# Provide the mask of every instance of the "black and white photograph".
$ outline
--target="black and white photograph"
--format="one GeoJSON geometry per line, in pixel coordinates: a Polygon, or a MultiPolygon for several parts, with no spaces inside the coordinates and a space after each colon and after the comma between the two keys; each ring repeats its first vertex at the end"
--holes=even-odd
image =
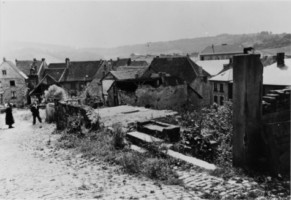
{"type": "Polygon", "coordinates": [[[227,0],[189,0],[185,1],[171,0],[109,0],[0,0],[0,199],[7,200],[87,200],[91,199],[112,200],[290,200],[290,157],[291,111],[290,107],[291,77],[291,0],[257,0],[253,1],[227,0]]]}

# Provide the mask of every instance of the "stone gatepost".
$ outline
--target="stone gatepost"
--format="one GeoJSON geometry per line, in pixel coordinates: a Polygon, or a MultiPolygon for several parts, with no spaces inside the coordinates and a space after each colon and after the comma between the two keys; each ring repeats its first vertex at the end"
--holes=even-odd
{"type": "Polygon", "coordinates": [[[250,168],[254,168],[258,162],[261,149],[261,130],[262,122],[261,124],[262,112],[262,90],[263,70],[263,66],[260,60],[260,55],[255,54],[247,55],[238,55],[233,57],[233,132],[234,130],[233,139],[233,165],[237,167],[250,168]]]}

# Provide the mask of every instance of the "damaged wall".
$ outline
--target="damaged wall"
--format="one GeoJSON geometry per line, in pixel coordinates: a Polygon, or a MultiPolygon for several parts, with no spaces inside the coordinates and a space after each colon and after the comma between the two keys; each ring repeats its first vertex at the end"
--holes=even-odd
{"type": "Polygon", "coordinates": [[[187,86],[185,83],[184,85],[172,86],[161,86],[157,88],[156,88],[149,86],[139,86],[135,93],[128,93],[120,90],[119,93],[119,103],[122,104],[127,104],[137,106],[147,106],[158,109],[167,109],[171,108],[172,109],[176,107],[180,107],[185,104],[187,103],[188,95],[187,86]]]}

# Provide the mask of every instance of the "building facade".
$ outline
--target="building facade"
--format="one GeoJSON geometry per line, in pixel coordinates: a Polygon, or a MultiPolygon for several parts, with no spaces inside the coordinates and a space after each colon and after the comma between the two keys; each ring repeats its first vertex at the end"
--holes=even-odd
{"type": "Polygon", "coordinates": [[[244,49],[241,45],[237,45],[233,44],[231,45],[227,44],[224,44],[220,45],[212,45],[205,48],[199,55],[200,60],[226,60],[230,59],[235,55],[242,54],[244,53],[244,49]]]}
{"type": "Polygon", "coordinates": [[[9,102],[18,107],[24,106],[27,102],[27,96],[28,90],[27,83],[28,77],[21,71],[15,66],[15,64],[10,61],[9,61],[4,58],[2,63],[0,66],[0,104],[4,104],[9,102]]]}

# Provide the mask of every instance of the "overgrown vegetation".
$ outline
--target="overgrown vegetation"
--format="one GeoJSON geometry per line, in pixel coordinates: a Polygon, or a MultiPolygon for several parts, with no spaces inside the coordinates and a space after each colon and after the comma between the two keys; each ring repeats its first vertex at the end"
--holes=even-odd
{"type": "MultiPolygon", "coordinates": [[[[224,106],[219,106],[215,105],[210,108],[204,108],[198,111],[194,110],[188,110],[181,112],[181,116],[178,120],[178,124],[187,129],[182,132],[182,141],[174,146],[175,150],[186,153],[201,159],[217,164],[222,167],[230,167],[232,163],[232,102],[225,102],[224,106]]],[[[169,122],[173,122],[175,119],[168,119],[169,122]]]]}
{"type": "Polygon", "coordinates": [[[81,120],[79,116],[72,116],[69,121],[68,129],[62,133],[62,135],[58,141],[57,147],[66,149],[71,148],[81,153],[84,157],[93,158],[114,164],[120,165],[125,172],[132,174],[142,174],[147,177],[160,181],[166,184],[182,184],[176,173],[173,169],[174,165],[172,160],[166,159],[158,154],[145,153],[143,154],[131,151],[129,147],[129,144],[125,143],[125,134],[121,126],[117,124],[113,126],[113,130],[101,128],[97,131],[85,132],[82,128],[81,120]]]}

